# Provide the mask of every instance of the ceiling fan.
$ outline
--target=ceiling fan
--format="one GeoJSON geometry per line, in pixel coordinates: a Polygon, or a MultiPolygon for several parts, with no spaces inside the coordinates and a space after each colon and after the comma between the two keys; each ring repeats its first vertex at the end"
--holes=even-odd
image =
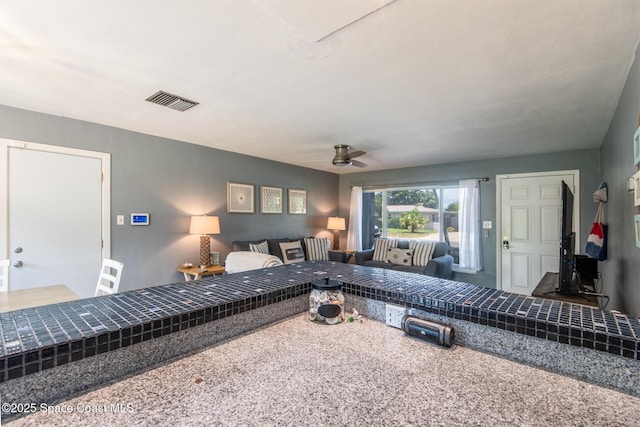
{"type": "Polygon", "coordinates": [[[350,146],[341,144],[339,145],[335,145],[336,154],[332,162],[334,166],[343,167],[352,165],[358,167],[366,167],[366,164],[356,160],[353,160],[353,158],[361,156],[367,153],[363,151],[357,151],[349,152],[350,146]]]}

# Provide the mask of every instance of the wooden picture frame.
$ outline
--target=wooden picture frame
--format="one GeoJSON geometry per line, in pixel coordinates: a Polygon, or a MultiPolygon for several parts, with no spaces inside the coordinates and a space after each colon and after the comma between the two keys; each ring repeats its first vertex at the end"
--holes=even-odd
{"type": "Polygon", "coordinates": [[[640,166],[640,126],[639,126],[634,135],[633,139],[634,165],[638,166],[639,164],[640,166]]]}
{"type": "Polygon", "coordinates": [[[636,247],[640,248],[640,214],[636,214],[635,216],[634,214],[635,237],[636,247]]]}
{"type": "Polygon", "coordinates": [[[262,214],[283,214],[283,189],[279,187],[265,186],[260,186],[260,210],[262,214]]]}
{"type": "Polygon", "coordinates": [[[231,182],[227,182],[227,213],[249,213],[251,214],[255,212],[254,197],[254,184],[247,184],[231,182]]]}
{"type": "Polygon", "coordinates": [[[306,190],[302,189],[288,189],[288,214],[306,214],[306,206],[307,194],[306,190]]]}

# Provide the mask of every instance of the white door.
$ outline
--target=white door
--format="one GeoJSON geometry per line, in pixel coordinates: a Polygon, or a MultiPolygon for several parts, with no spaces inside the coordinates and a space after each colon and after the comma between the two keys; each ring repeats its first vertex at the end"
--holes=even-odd
{"type": "MultiPolygon", "coordinates": [[[[578,171],[564,171],[561,172],[524,175],[499,176],[501,225],[500,234],[502,238],[499,244],[501,266],[500,273],[502,290],[519,294],[530,295],[546,272],[558,272],[561,228],[561,183],[564,179],[575,195],[574,204],[579,207],[579,194],[577,190],[578,171]]],[[[574,207],[574,229],[579,230],[578,209],[574,207]]],[[[577,248],[580,242],[576,241],[577,248]]]]}
{"type": "Polygon", "coordinates": [[[64,284],[81,297],[93,296],[103,256],[107,256],[103,248],[103,236],[108,218],[104,218],[103,171],[104,153],[97,153],[97,157],[81,150],[58,149],[53,152],[46,150],[51,147],[28,143],[9,144],[5,148],[5,159],[8,169],[5,198],[7,205],[7,234],[5,238],[6,252],[11,261],[9,277],[9,291],[51,285],[64,284]]]}

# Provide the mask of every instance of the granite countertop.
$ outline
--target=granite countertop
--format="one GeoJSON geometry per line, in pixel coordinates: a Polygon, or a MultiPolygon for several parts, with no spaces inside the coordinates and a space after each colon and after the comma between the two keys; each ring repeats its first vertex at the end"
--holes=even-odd
{"type": "Polygon", "coordinates": [[[438,425],[545,426],[583,425],[606,426],[637,425],[640,415],[640,398],[635,397],[458,346],[443,348],[407,336],[401,331],[372,320],[328,326],[311,322],[302,314],[213,346],[197,353],[108,385],[67,401],[43,408],[68,412],[46,413],[40,405],[37,412],[10,422],[10,426],[197,425],[248,425],[252,426],[289,425],[438,425]],[[111,405],[119,405],[120,411],[111,411],[111,405]]]}

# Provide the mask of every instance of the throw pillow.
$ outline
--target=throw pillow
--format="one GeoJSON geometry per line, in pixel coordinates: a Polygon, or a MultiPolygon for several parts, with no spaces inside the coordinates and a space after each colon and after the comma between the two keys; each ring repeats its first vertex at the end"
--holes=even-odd
{"type": "Polygon", "coordinates": [[[388,251],[388,248],[396,248],[398,243],[397,239],[377,238],[375,241],[374,248],[373,261],[386,262],[386,255],[388,251]]]}
{"type": "Polygon", "coordinates": [[[265,254],[269,254],[269,250],[268,243],[266,240],[258,244],[249,243],[250,250],[251,252],[255,252],[265,254]]]}
{"type": "Polygon", "coordinates": [[[432,258],[434,250],[435,250],[436,242],[430,242],[410,241],[409,245],[410,249],[413,249],[414,253],[413,264],[419,266],[426,266],[427,264],[432,258]]]}
{"type": "Polygon", "coordinates": [[[300,241],[294,241],[296,242],[279,243],[279,245],[283,255],[283,260],[285,264],[288,264],[300,262],[305,262],[305,256],[300,241]]]}
{"type": "Polygon", "coordinates": [[[388,248],[386,256],[385,262],[399,265],[410,266],[412,265],[413,253],[413,249],[388,248]]]}
{"type": "Polygon", "coordinates": [[[306,247],[307,253],[307,260],[312,261],[329,261],[329,240],[326,238],[304,238],[304,242],[306,247]]]}

